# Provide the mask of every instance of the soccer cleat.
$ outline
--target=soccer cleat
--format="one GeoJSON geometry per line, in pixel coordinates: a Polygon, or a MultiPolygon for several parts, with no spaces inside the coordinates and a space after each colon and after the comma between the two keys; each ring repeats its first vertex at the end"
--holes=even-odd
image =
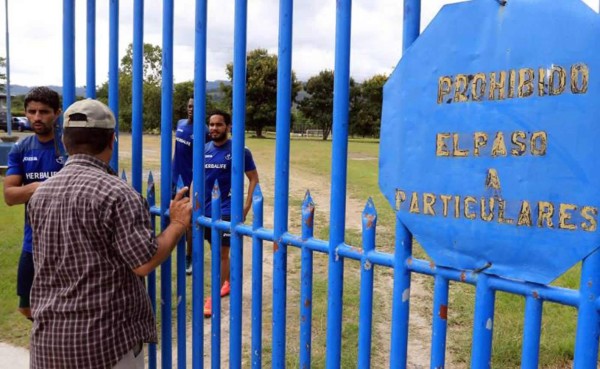
{"type": "Polygon", "coordinates": [[[204,309],[204,317],[206,318],[210,318],[212,314],[212,305],[211,298],[209,297],[205,300],[204,309]]]}
{"type": "Polygon", "coordinates": [[[191,256],[187,256],[186,254],[186,261],[185,259],[186,267],[186,273],[187,275],[191,275],[192,273],[192,260],[191,256]]]}
{"type": "Polygon", "coordinates": [[[222,286],[220,292],[220,296],[223,297],[224,297],[230,294],[231,288],[229,281],[225,281],[222,286]]]}

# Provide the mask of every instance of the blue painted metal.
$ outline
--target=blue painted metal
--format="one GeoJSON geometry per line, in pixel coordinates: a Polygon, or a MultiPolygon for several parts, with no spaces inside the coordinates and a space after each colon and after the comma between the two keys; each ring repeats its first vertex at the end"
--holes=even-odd
{"type": "MultiPolygon", "coordinates": [[[[148,287],[147,287],[150,298],[153,311],[156,315],[156,272],[154,271],[147,276],[148,287]]],[[[147,183],[146,199],[150,208],[155,208],[156,203],[155,200],[155,184],[152,172],[149,172],[147,183]]],[[[148,357],[149,369],[157,369],[157,347],[156,343],[150,343],[148,347],[148,357]]],[[[156,217],[152,215],[151,220],[152,229],[156,229],[156,217]]]]}
{"type": "Polygon", "coordinates": [[[143,112],[143,28],[144,6],[144,0],[134,0],[133,38],[132,73],[132,159],[131,167],[132,173],[132,186],[139,192],[141,192],[142,162],[143,157],[142,154],[143,112]]]}
{"type": "Polygon", "coordinates": [[[394,272],[393,295],[394,297],[392,305],[392,319],[390,357],[390,368],[405,368],[407,363],[408,329],[410,306],[410,290],[411,278],[410,271],[407,264],[412,255],[412,236],[397,217],[396,226],[396,234],[394,260],[394,272]]]}
{"type": "Polygon", "coordinates": [[[75,101],[75,0],[63,0],[63,97],[63,112],[75,101]]]}
{"type": "MultiPolygon", "coordinates": [[[[361,262],[360,296],[359,311],[359,327],[358,350],[358,368],[370,368],[371,350],[372,343],[371,339],[372,335],[373,305],[374,266],[365,256],[361,262]]],[[[369,198],[362,214],[362,232],[363,252],[366,253],[375,249],[375,231],[377,223],[377,214],[373,200],[369,198]]]]}
{"type": "Polygon", "coordinates": [[[222,250],[221,249],[222,244],[221,242],[222,230],[218,230],[216,226],[217,220],[221,220],[221,195],[218,183],[218,180],[216,180],[212,190],[211,209],[212,226],[211,233],[211,297],[212,303],[211,326],[211,368],[216,369],[220,369],[221,347],[221,298],[220,294],[221,284],[221,276],[222,272],[220,263],[222,250]]]}
{"type": "MultiPolygon", "coordinates": [[[[311,249],[305,246],[301,246],[301,285],[300,308],[300,368],[311,368],[311,359],[312,335],[311,331],[312,323],[312,312],[313,300],[312,296],[313,276],[313,253],[311,249]]],[[[314,232],[314,225],[315,205],[309,191],[307,190],[302,206],[302,233],[301,240],[304,242],[313,238],[314,232]]]]}
{"type": "MultiPolygon", "coordinates": [[[[172,121],[173,71],[173,34],[174,0],[163,0],[163,26],[162,40],[163,44],[162,57],[162,78],[161,103],[161,209],[163,213],[161,217],[161,229],[166,229],[168,222],[165,212],[169,207],[171,196],[171,163],[172,141],[172,121]]],[[[161,336],[162,352],[161,356],[163,368],[172,368],[172,327],[171,320],[172,314],[171,309],[172,305],[171,300],[172,293],[171,280],[171,259],[170,257],[161,265],[161,301],[162,305],[161,312],[162,327],[161,336]]]]}
{"type": "Polygon", "coordinates": [[[347,171],[346,162],[348,147],[348,140],[350,57],[351,9],[352,0],[339,0],[336,4],[336,32],[334,82],[333,115],[333,133],[331,183],[331,200],[329,258],[329,269],[328,276],[330,284],[328,290],[327,339],[326,367],[331,368],[340,368],[342,320],[343,267],[344,263],[343,259],[336,257],[336,247],[344,242],[346,186],[347,171]]]}
{"type": "MultiPolygon", "coordinates": [[[[187,336],[186,301],[187,303],[186,294],[186,237],[182,236],[177,245],[176,264],[176,268],[177,272],[176,276],[177,290],[177,367],[180,369],[185,369],[187,357],[186,349],[187,341],[187,336]]],[[[178,178],[176,189],[178,191],[185,187],[181,176],[178,176],[178,178]]]]}
{"type": "Polygon", "coordinates": [[[402,45],[403,49],[403,53],[408,49],[417,38],[420,33],[420,26],[421,4],[421,0],[404,0],[403,25],[403,41],[402,45]]]}
{"type": "MultiPolygon", "coordinates": [[[[108,80],[109,88],[108,105],[113,112],[116,121],[115,132],[117,139],[119,135],[119,56],[118,52],[119,40],[119,0],[111,0],[109,4],[109,82],[108,80]]],[[[118,144],[115,144],[113,150],[110,165],[114,170],[118,172],[118,159],[119,155],[118,144]]]]}
{"type": "Polygon", "coordinates": [[[12,136],[12,124],[8,124],[12,121],[12,104],[10,76],[10,50],[9,23],[8,0],[5,0],[5,37],[6,47],[5,70],[6,78],[5,82],[6,92],[6,111],[7,133],[8,136],[12,136]]]}
{"type": "Polygon", "coordinates": [[[592,78],[588,83],[588,72],[600,68],[600,57],[587,46],[599,37],[598,15],[582,2],[569,0],[554,2],[515,1],[503,6],[496,1],[469,1],[445,6],[403,57],[384,88],[380,152],[380,174],[380,187],[390,203],[399,210],[402,221],[437,264],[462,269],[478,269],[487,265],[486,273],[541,283],[549,283],[599,246],[600,240],[596,227],[600,193],[597,187],[587,185],[599,179],[599,162],[586,154],[585,147],[592,147],[598,139],[595,118],[599,108],[592,78]],[[504,71],[505,89],[494,88],[490,99],[490,87],[500,80],[504,71]],[[465,19],[472,19],[468,27],[455,27],[465,19]],[[567,120],[579,122],[576,129],[563,123],[567,120]],[[522,29],[530,30],[529,37],[523,40],[522,29]],[[566,47],[547,47],[558,43],[566,47]],[[556,112],[557,103],[563,108],[556,112]]]}
{"type": "Polygon", "coordinates": [[[575,348],[574,367],[576,369],[592,368],[597,366],[598,358],[598,350],[600,331],[600,318],[597,304],[600,294],[600,256],[600,251],[596,251],[584,259],[582,266],[580,288],[580,296],[575,348]]]}
{"type": "MultiPolygon", "coordinates": [[[[254,234],[252,238],[252,301],[251,324],[252,333],[251,354],[252,368],[257,369],[262,368],[262,311],[263,281],[262,283],[263,273],[263,241],[254,234]]],[[[263,197],[259,184],[254,188],[252,208],[253,212],[252,230],[255,231],[263,227],[263,197]]]]}
{"type": "Polygon", "coordinates": [[[443,368],[445,363],[446,339],[448,312],[448,301],[449,283],[447,279],[439,275],[435,275],[433,310],[432,337],[431,362],[431,368],[443,368]]]}
{"type": "Polygon", "coordinates": [[[534,369],[538,368],[539,360],[540,341],[543,301],[539,299],[539,296],[526,296],[525,315],[525,319],[522,350],[522,369],[534,369]]]}
{"type": "MultiPolygon", "coordinates": [[[[193,129],[194,137],[205,137],[205,125],[196,123],[205,121],[206,109],[206,82],[207,16],[207,0],[197,0],[195,5],[195,51],[194,74],[194,106],[193,119],[195,123],[193,129]]],[[[194,223],[192,238],[192,262],[193,266],[192,283],[192,317],[203,317],[204,279],[204,228],[194,223]]],[[[193,184],[194,190],[193,197],[193,220],[197,219],[204,214],[204,196],[205,192],[204,163],[204,149],[203,140],[199,140],[193,147],[193,184]]],[[[192,318],[192,368],[197,369],[203,368],[204,352],[204,319],[192,318]]]]}
{"type": "Polygon", "coordinates": [[[230,264],[230,281],[231,285],[230,306],[230,367],[235,368],[241,367],[242,283],[243,260],[242,245],[243,247],[242,237],[234,227],[243,222],[244,185],[244,158],[245,136],[245,115],[246,107],[245,102],[246,62],[247,0],[235,0],[235,12],[233,70],[233,89],[232,93],[233,107],[232,117],[233,121],[232,168],[231,193],[231,227],[230,264]]]}
{"type": "Polygon", "coordinates": [[[473,346],[471,356],[471,368],[480,369],[491,368],[491,359],[493,330],[494,314],[495,291],[490,288],[488,284],[489,277],[482,272],[477,278],[473,331],[473,346]]]}
{"type": "Polygon", "coordinates": [[[86,34],[87,42],[87,54],[86,61],[87,65],[86,72],[86,97],[94,99],[96,98],[96,25],[96,0],[87,0],[87,4],[86,8],[87,12],[87,30],[86,34]]]}
{"type": "Polygon", "coordinates": [[[289,155],[290,149],[289,136],[290,132],[292,80],[291,68],[292,48],[293,0],[279,0],[279,30],[277,88],[276,141],[275,168],[274,250],[273,269],[273,341],[272,362],[274,367],[285,367],[286,337],[287,265],[287,246],[281,239],[288,229],[289,165],[289,155]]]}

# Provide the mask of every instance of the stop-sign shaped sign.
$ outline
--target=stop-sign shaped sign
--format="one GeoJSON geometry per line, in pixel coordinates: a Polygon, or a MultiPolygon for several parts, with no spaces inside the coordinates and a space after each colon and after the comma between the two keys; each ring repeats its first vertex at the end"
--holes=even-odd
{"type": "Polygon", "coordinates": [[[600,196],[600,54],[596,48],[600,39],[599,15],[578,0],[510,0],[504,6],[495,0],[477,0],[444,7],[423,33],[407,51],[384,87],[380,153],[380,187],[403,223],[437,264],[464,269],[484,269],[486,273],[548,284],[600,246],[599,218],[600,196]]]}

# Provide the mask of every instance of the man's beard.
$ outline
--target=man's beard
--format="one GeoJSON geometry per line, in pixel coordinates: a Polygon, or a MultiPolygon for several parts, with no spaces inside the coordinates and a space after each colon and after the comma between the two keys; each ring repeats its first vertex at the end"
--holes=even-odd
{"type": "Polygon", "coordinates": [[[44,136],[50,134],[52,131],[52,127],[45,124],[34,124],[33,126],[33,130],[35,134],[44,136]]]}
{"type": "Polygon", "coordinates": [[[227,138],[227,132],[224,132],[215,137],[211,135],[211,139],[216,142],[224,142],[227,138]]]}

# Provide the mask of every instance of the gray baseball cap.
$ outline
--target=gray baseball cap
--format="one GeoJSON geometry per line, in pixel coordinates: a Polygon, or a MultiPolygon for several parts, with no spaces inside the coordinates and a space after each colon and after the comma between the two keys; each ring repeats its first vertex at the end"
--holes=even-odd
{"type": "Polygon", "coordinates": [[[89,99],[85,99],[74,103],[68,107],[64,114],[63,127],[66,128],[74,127],[85,128],[91,128],[114,129],[116,124],[114,116],[111,110],[103,103],[97,100],[89,99]]]}

